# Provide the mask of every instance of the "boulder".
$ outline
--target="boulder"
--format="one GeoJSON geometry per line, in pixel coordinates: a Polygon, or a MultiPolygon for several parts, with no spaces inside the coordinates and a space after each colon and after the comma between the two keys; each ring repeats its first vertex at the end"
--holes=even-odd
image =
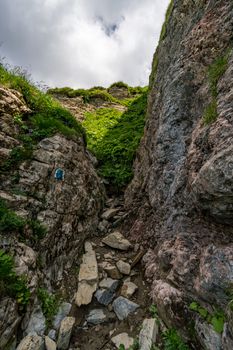
{"type": "Polygon", "coordinates": [[[121,296],[114,300],[113,305],[113,309],[117,316],[119,320],[123,320],[128,317],[129,314],[134,312],[138,307],[139,309],[139,305],[121,296]]]}
{"type": "Polygon", "coordinates": [[[139,349],[142,350],[151,350],[152,346],[156,341],[156,338],[158,334],[158,326],[155,318],[150,318],[152,319],[146,319],[143,321],[142,328],[139,335],[139,349]]]}
{"type": "Polygon", "coordinates": [[[55,317],[54,316],[53,324],[53,328],[56,330],[58,330],[62,321],[69,313],[71,309],[72,304],[65,302],[63,302],[59,307],[58,311],[55,317]]]}
{"type": "Polygon", "coordinates": [[[129,275],[131,270],[131,268],[129,264],[121,260],[119,260],[116,264],[118,269],[121,273],[125,275],[129,275]]]}
{"type": "Polygon", "coordinates": [[[75,318],[73,317],[67,317],[63,319],[60,326],[58,338],[57,345],[58,350],[67,350],[69,347],[70,340],[72,332],[73,327],[75,322],[75,318]]]}
{"type": "Polygon", "coordinates": [[[22,340],[19,345],[18,344],[17,350],[44,350],[44,341],[42,337],[37,335],[38,334],[30,334],[23,338],[22,340]]]}
{"type": "Polygon", "coordinates": [[[34,332],[41,336],[43,335],[46,329],[46,320],[42,311],[41,306],[37,306],[33,311],[30,317],[29,322],[27,328],[25,332],[27,334],[34,333],[34,332]]]}
{"type": "Polygon", "coordinates": [[[121,344],[122,345],[123,345],[125,349],[129,349],[132,345],[133,347],[134,340],[131,336],[130,338],[128,334],[124,332],[124,333],[119,334],[115,336],[111,339],[112,343],[117,347],[115,348],[119,349],[121,344]]]}
{"type": "Polygon", "coordinates": [[[107,318],[105,314],[102,309],[93,309],[95,310],[91,310],[87,317],[87,322],[91,324],[96,325],[104,322],[108,319],[107,318]]]}
{"type": "Polygon", "coordinates": [[[122,288],[121,289],[121,295],[124,297],[129,298],[135,293],[138,288],[138,286],[132,282],[130,281],[125,281],[123,284],[122,288]]]}
{"type": "Polygon", "coordinates": [[[77,306],[86,305],[90,303],[92,299],[92,297],[97,288],[98,278],[98,269],[95,251],[93,249],[91,244],[87,242],[86,241],[85,248],[86,252],[83,256],[83,260],[81,265],[80,268],[78,279],[79,281],[78,290],[75,297],[75,302],[77,306]]]}
{"type": "Polygon", "coordinates": [[[57,348],[56,344],[50,337],[46,336],[45,337],[45,346],[46,350],[56,350],[57,348]]]}
{"type": "Polygon", "coordinates": [[[105,211],[103,213],[101,217],[102,219],[107,220],[108,220],[115,216],[115,215],[119,210],[120,209],[111,208],[109,209],[108,209],[105,211]]]}
{"type": "Polygon", "coordinates": [[[116,231],[114,231],[114,232],[105,237],[102,241],[105,244],[113,248],[121,250],[127,250],[131,247],[131,243],[126,239],[124,237],[120,232],[116,231]]]}

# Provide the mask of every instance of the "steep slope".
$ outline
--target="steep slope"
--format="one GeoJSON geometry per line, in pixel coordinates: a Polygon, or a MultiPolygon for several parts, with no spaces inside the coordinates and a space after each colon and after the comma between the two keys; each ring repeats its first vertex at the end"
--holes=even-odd
{"type": "Polygon", "coordinates": [[[9,341],[14,343],[16,334],[26,330],[31,314],[39,310],[37,322],[43,317],[38,301],[38,288],[44,290],[44,298],[47,303],[47,311],[52,315],[53,298],[48,295],[57,287],[66,295],[70,286],[65,283],[64,277],[78,259],[85,239],[96,233],[99,214],[102,208],[105,197],[103,186],[95,171],[92,161],[85,147],[82,128],[70,114],[49,97],[45,95],[29,84],[24,77],[18,76],[8,72],[0,65],[0,156],[0,269],[1,273],[0,288],[0,349],[6,349],[9,341]],[[55,177],[61,169],[60,177],[55,177]]]}
{"type": "Polygon", "coordinates": [[[233,134],[233,54],[232,50],[233,28],[233,4],[231,0],[197,1],[175,0],[170,4],[161,35],[159,46],[155,53],[150,81],[148,113],[144,136],[140,146],[135,164],[135,176],[125,195],[127,208],[131,213],[131,219],[126,225],[127,231],[133,240],[151,248],[145,256],[146,275],[152,284],[151,294],[162,318],[168,326],[176,326],[186,338],[194,337],[198,343],[197,348],[214,349],[233,349],[232,301],[233,289],[233,232],[232,228],[233,218],[232,148],[233,134]]]}

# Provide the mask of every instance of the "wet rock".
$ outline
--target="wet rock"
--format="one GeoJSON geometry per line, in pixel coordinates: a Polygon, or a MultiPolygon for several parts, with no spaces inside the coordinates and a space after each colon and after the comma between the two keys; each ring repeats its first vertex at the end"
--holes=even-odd
{"type": "Polygon", "coordinates": [[[116,347],[118,350],[120,347],[120,345],[124,345],[125,349],[129,349],[133,344],[134,343],[134,339],[130,337],[129,336],[127,333],[122,333],[115,336],[111,339],[112,342],[116,347]]]}
{"type": "Polygon", "coordinates": [[[117,288],[119,284],[119,282],[120,281],[109,278],[104,278],[104,279],[100,281],[99,286],[101,288],[108,289],[112,289],[110,290],[115,291],[117,288]]]}
{"type": "Polygon", "coordinates": [[[125,281],[123,284],[122,288],[121,289],[121,295],[124,297],[129,298],[135,293],[138,288],[138,286],[132,282],[130,281],[125,281]]]}
{"type": "Polygon", "coordinates": [[[106,306],[111,303],[113,299],[115,294],[114,291],[104,289],[100,289],[96,291],[95,296],[99,303],[104,305],[106,306]]]}
{"type": "Polygon", "coordinates": [[[17,350],[44,350],[44,341],[42,337],[37,335],[38,334],[30,334],[23,338],[22,340],[19,345],[18,344],[17,350]]]}
{"type": "Polygon", "coordinates": [[[40,306],[37,306],[33,311],[33,313],[31,314],[27,328],[25,332],[27,334],[34,333],[34,332],[41,336],[44,334],[46,327],[46,320],[40,306]]]}
{"type": "Polygon", "coordinates": [[[121,296],[114,300],[113,304],[113,309],[117,316],[119,320],[122,320],[128,317],[129,314],[134,312],[138,307],[139,309],[139,305],[121,296]]]}
{"type": "Polygon", "coordinates": [[[107,319],[107,317],[102,309],[93,309],[95,310],[91,310],[87,317],[87,322],[91,324],[96,325],[105,322],[107,319]]]}
{"type": "Polygon", "coordinates": [[[151,350],[153,343],[157,342],[156,341],[156,338],[158,334],[158,326],[156,322],[156,319],[152,318],[150,319],[146,319],[143,321],[142,328],[139,335],[139,349],[142,350],[151,350]]]}
{"type": "Polygon", "coordinates": [[[128,250],[131,246],[130,242],[126,239],[124,237],[120,232],[116,231],[114,231],[114,232],[105,237],[102,241],[105,244],[113,248],[121,250],[128,250]]]}
{"type": "Polygon", "coordinates": [[[106,209],[108,210],[104,211],[101,217],[102,219],[107,220],[111,219],[119,210],[120,209],[109,208],[111,209],[106,209]]]}
{"type": "Polygon", "coordinates": [[[195,329],[197,333],[199,341],[200,341],[203,347],[207,350],[221,350],[222,346],[221,335],[214,330],[212,325],[207,323],[199,318],[197,318],[195,324],[195,329]]]}
{"type": "Polygon", "coordinates": [[[129,264],[121,260],[119,260],[116,264],[118,269],[121,273],[125,275],[129,275],[130,273],[131,268],[129,264]]]}
{"type": "Polygon", "coordinates": [[[45,337],[45,349],[48,350],[56,350],[57,348],[56,344],[50,337],[46,336],[45,337]]]}
{"type": "Polygon", "coordinates": [[[81,265],[80,268],[78,280],[79,280],[78,290],[75,297],[75,302],[78,306],[82,305],[86,305],[90,303],[92,299],[92,297],[97,288],[98,278],[98,270],[96,256],[95,252],[93,249],[91,245],[86,243],[85,248],[86,252],[83,256],[83,260],[81,265]]]}
{"type": "Polygon", "coordinates": [[[62,321],[69,313],[71,309],[72,304],[65,302],[63,302],[60,306],[58,310],[57,314],[54,319],[53,324],[54,329],[57,330],[59,328],[62,321]]]}
{"type": "Polygon", "coordinates": [[[71,336],[73,327],[75,322],[75,318],[73,317],[67,317],[62,320],[61,325],[59,331],[58,339],[57,344],[58,350],[67,350],[69,346],[71,336]]]}

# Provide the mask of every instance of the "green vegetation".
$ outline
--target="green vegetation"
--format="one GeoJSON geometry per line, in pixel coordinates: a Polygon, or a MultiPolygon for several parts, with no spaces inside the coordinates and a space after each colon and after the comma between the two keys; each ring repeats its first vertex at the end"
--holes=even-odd
{"type": "Polygon", "coordinates": [[[56,314],[58,310],[59,304],[59,300],[56,295],[50,294],[47,290],[43,288],[39,288],[38,291],[38,297],[41,303],[42,310],[44,315],[46,319],[47,326],[51,326],[53,319],[56,314]]]}
{"type": "Polygon", "coordinates": [[[119,82],[116,82],[110,85],[109,89],[114,87],[123,88],[127,88],[128,90],[128,85],[125,83],[121,81],[117,81],[119,82]]]}
{"type": "Polygon", "coordinates": [[[166,36],[167,28],[168,21],[171,15],[173,9],[174,1],[175,0],[171,0],[168,6],[165,17],[165,20],[162,27],[159,40],[159,44],[166,36]]]}
{"type": "Polygon", "coordinates": [[[88,149],[96,156],[99,162],[99,173],[111,183],[119,188],[127,184],[132,177],[132,166],[136,150],[143,132],[147,100],[147,88],[144,88],[144,91],[142,95],[134,100],[128,107],[127,111],[123,113],[113,108],[106,109],[102,108],[98,109],[95,113],[87,113],[83,125],[86,129],[88,149]]]}
{"type": "Polygon", "coordinates": [[[215,121],[216,121],[218,115],[217,112],[217,86],[218,82],[221,77],[225,72],[227,68],[228,61],[229,55],[229,49],[228,51],[223,57],[219,57],[209,66],[208,71],[208,79],[211,93],[212,97],[212,101],[211,102],[206,108],[203,115],[203,121],[205,125],[208,125],[215,121]]]}
{"type": "Polygon", "coordinates": [[[202,307],[196,302],[192,302],[189,306],[189,309],[196,312],[204,319],[213,326],[214,330],[219,333],[222,333],[225,320],[225,316],[223,312],[221,310],[215,311],[213,315],[210,314],[206,309],[202,307]]]}
{"type": "Polygon", "coordinates": [[[119,350],[137,350],[139,349],[139,343],[138,339],[134,339],[133,345],[131,346],[127,349],[125,348],[126,347],[122,344],[121,343],[118,349],[119,350]]]}
{"type": "Polygon", "coordinates": [[[31,111],[31,113],[26,115],[15,115],[14,118],[15,122],[19,125],[20,129],[19,139],[23,142],[23,145],[12,150],[11,156],[7,162],[1,167],[1,171],[8,171],[11,166],[15,164],[15,161],[20,162],[31,157],[34,144],[38,142],[42,138],[51,136],[56,133],[60,133],[64,135],[68,138],[75,139],[85,134],[80,122],[79,124],[70,112],[65,109],[49,95],[42,92],[33,85],[25,73],[19,69],[10,70],[5,68],[0,63],[0,85],[2,85],[17,90],[22,93],[23,97],[31,111]]]}
{"type": "Polygon", "coordinates": [[[13,258],[2,250],[0,250],[0,296],[8,295],[16,299],[17,302],[21,311],[24,311],[27,304],[28,304],[30,296],[30,292],[26,285],[26,278],[17,276],[14,270],[13,258]]]}
{"type": "Polygon", "coordinates": [[[28,226],[31,231],[32,229],[32,235],[33,236],[29,237],[30,241],[35,242],[39,239],[41,239],[45,236],[47,231],[46,229],[39,221],[31,219],[26,220],[17,215],[12,209],[8,208],[8,207],[5,201],[0,198],[0,232],[8,234],[13,232],[19,234],[21,238],[24,238],[24,231],[26,226],[28,226]]]}
{"type": "Polygon", "coordinates": [[[175,329],[169,329],[162,334],[162,335],[164,342],[164,350],[189,350],[189,347],[184,343],[182,339],[179,335],[175,329]]]}
{"type": "Polygon", "coordinates": [[[149,310],[151,314],[151,315],[153,318],[157,318],[158,314],[158,310],[156,305],[154,304],[152,304],[149,308],[149,310]]]}

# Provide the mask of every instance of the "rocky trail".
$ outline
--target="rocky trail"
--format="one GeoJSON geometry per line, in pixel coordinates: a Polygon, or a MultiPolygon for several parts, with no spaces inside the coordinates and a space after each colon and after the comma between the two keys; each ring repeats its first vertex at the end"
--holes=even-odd
{"type": "MultiPolygon", "coordinates": [[[[62,349],[67,350],[95,350],[132,349],[151,350],[153,344],[158,336],[158,321],[157,317],[152,318],[150,310],[151,302],[149,298],[149,287],[144,280],[144,274],[141,264],[141,260],[145,252],[139,245],[133,246],[120,232],[120,225],[127,215],[123,206],[123,198],[111,198],[107,202],[100,219],[97,236],[85,242],[84,247],[84,252],[77,264],[75,273],[67,276],[66,287],[71,299],[62,302],[52,324],[52,328],[47,330],[48,335],[44,338],[46,350],[62,349]]],[[[41,349],[42,345],[34,346],[38,343],[43,345],[43,337],[31,333],[23,339],[17,349],[26,349],[27,344],[33,344],[33,349],[41,349]]]]}

